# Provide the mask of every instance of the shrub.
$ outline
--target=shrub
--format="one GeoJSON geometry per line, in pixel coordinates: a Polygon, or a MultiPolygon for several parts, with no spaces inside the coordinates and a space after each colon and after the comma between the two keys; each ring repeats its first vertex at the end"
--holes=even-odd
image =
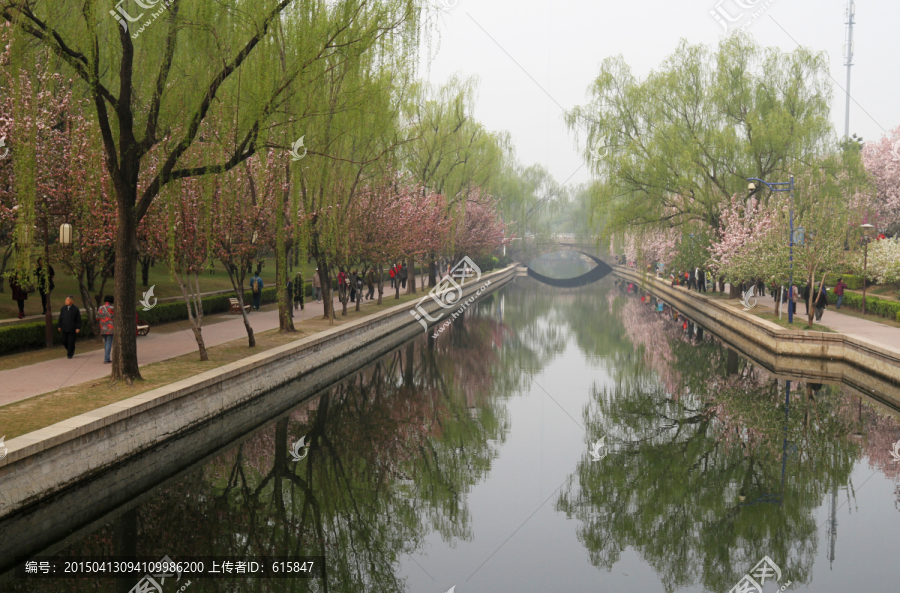
{"type": "MultiPolygon", "coordinates": [[[[45,323],[41,321],[32,323],[11,325],[0,329],[0,355],[4,355],[27,350],[39,349],[45,347],[45,323]]],[[[188,319],[186,304],[181,302],[160,303],[148,312],[138,308],[138,315],[141,320],[153,325],[188,319]]],[[[229,294],[206,296],[202,299],[204,315],[227,312],[230,310],[229,294]]],[[[265,288],[260,295],[262,304],[276,302],[276,288],[265,288]]],[[[93,337],[93,328],[88,324],[86,315],[82,312],[83,326],[79,338],[93,337]]],[[[60,344],[60,335],[56,328],[56,320],[54,320],[54,344],[60,344]]],[[[251,303],[252,293],[247,291],[244,296],[244,303],[251,303]]]]}
{"type": "MultiPolygon", "coordinates": [[[[887,300],[872,296],[866,296],[866,310],[867,314],[871,314],[891,319],[900,318],[900,302],[887,300]]],[[[862,311],[862,295],[854,293],[845,292],[842,307],[845,307],[862,311]]],[[[835,304],[838,296],[829,290],[828,297],[829,304],[835,304]]]]}
{"type": "MultiPolygon", "coordinates": [[[[0,328],[0,356],[20,351],[44,348],[46,343],[45,326],[45,321],[17,324],[6,327],[0,328]]],[[[83,316],[83,324],[79,339],[93,337],[93,329],[87,322],[86,316],[83,316]]],[[[57,330],[57,320],[53,320],[53,344],[60,344],[61,335],[57,330]]]]}
{"type": "MultiPolygon", "coordinates": [[[[861,277],[850,274],[828,274],[825,280],[827,287],[833,287],[837,282],[838,278],[842,278],[847,287],[852,290],[861,290],[863,286],[861,277]]],[[[872,282],[869,282],[868,286],[872,286],[872,282]]]]}

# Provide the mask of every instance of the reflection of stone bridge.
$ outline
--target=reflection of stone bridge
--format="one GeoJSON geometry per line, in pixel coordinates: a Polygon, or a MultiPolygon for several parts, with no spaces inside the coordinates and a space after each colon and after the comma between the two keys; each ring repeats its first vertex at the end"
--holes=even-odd
{"type": "Polygon", "coordinates": [[[519,275],[527,275],[547,285],[563,288],[568,288],[586,285],[597,281],[609,274],[612,270],[606,262],[601,259],[602,255],[597,248],[597,241],[592,241],[588,239],[577,239],[573,236],[563,236],[546,238],[532,239],[530,241],[526,238],[523,242],[522,261],[529,261],[528,267],[520,270],[519,275]],[[531,264],[537,257],[557,252],[577,252],[590,260],[596,265],[588,272],[573,278],[561,279],[548,277],[537,272],[532,268],[531,264]]]}

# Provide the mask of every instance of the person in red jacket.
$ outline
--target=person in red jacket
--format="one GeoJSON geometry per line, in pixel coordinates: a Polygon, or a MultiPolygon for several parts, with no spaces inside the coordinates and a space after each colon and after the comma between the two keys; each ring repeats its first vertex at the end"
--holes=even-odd
{"type": "Polygon", "coordinates": [[[840,309],[843,301],[844,295],[844,290],[847,286],[847,284],[843,282],[842,276],[838,281],[834,288],[834,292],[837,298],[836,303],[836,308],[840,309]]]}
{"type": "Polygon", "coordinates": [[[392,265],[389,271],[389,273],[391,281],[391,289],[394,289],[395,285],[396,267],[395,265],[392,265]]]}

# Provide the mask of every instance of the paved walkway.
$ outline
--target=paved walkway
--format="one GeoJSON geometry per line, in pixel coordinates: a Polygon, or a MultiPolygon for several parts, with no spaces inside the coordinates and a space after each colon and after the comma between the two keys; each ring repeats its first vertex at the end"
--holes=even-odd
{"type": "MultiPolygon", "coordinates": [[[[885,347],[900,351],[900,328],[853,316],[843,314],[833,305],[828,305],[823,315],[822,320],[814,323],[827,327],[836,332],[863,339],[885,347]]],[[[803,330],[806,326],[805,308],[802,302],[797,302],[797,311],[799,315],[795,314],[794,321],[797,330],[803,330]]],[[[774,313],[776,303],[772,295],[768,294],[764,297],[759,297],[757,306],[765,309],[774,313]]],[[[787,319],[786,303],[782,308],[782,318],[787,319]]]]}
{"type": "MultiPolygon", "coordinates": [[[[79,343],[76,347],[76,355],[68,360],[63,349],[59,347],[60,358],[0,372],[0,406],[73,385],[110,376],[111,365],[103,364],[103,347],[79,354],[77,349],[86,347],[97,348],[94,343],[79,343]]],[[[197,346],[189,321],[176,322],[184,330],[167,333],[151,333],[137,340],[139,364],[143,366],[198,351],[197,346]]],[[[227,317],[227,320],[203,327],[202,333],[207,348],[246,337],[242,316],[238,315],[231,316],[226,313],[212,318],[227,317]]],[[[271,305],[258,312],[252,312],[248,317],[255,334],[276,328],[279,324],[277,308],[271,305]]],[[[324,305],[308,300],[304,311],[295,310],[295,322],[324,316],[324,305]]],[[[383,299],[388,304],[395,294],[386,283],[383,299]]],[[[338,315],[341,309],[340,301],[335,297],[335,310],[338,315]]],[[[377,298],[370,301],[364,301],[363,306],[376,302],[377,298]]],[[[348,302],[348,311],[356,305],[348,302]]]]}
{"type": "MultiPolygon", "coordinates": [[[[864,339],[880,345],[900,351],[900,328],[853,316],[843,314],[833,305],[828,305],[820,321],[814,321],[817,325],[822,325],[836,332],[864,339]]],[[[798,302],[794,319],[794,323],[800,330],[806,326],[806,309],[802,302],[798,302]]],[[[767,295],[758,299],[758,306],[763,306],[774,312],[776,303],[773,295],[767,295]]],[[[782,306],[782,317],[786,319],[787,311],[786,304],[782,306]]]]}

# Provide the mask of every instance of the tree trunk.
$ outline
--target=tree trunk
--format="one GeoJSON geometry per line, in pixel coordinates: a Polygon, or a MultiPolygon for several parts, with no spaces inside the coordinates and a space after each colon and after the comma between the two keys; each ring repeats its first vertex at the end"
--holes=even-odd
{"type": "Polygon", "coordinates": [[[149,274],[150,268],[152,261],[152,257],[144,255],[140,257],[141,270],[142,278],[142,286],[145,288],[149,287],[149,274]]]}
{"type": "Polygon", "coordinates": [[[377,305],[381,305],[383,296],[384,288],[384,281],[383,265],[379,263],[378,269],[377,286],[378,292],[377,305]]]}
{"type": "Polygon", "coordinates": [[[132,193],[131,197],[119,195],[117,200],[118,222],[115,249],[115,276],[114,289],[117,318],[114,327],[114,339],[116,346],[113,350],[111,376],[111,382],[123,380],[130,386],[135,380],[142,379],[138,365],[136,341],[136,277],[138,253],[135,248],[135,240],[137,229],[137,224],[134,205],[136,188],[128,188],[132,193]]]}
{"type": "Polygon", "coordinates": [[[416,286],[415,261],[413,257],[407,257],[407,266],[409,278],[410,285],[408,289],[407,294],[417,294],[416,286]]]}
{"type": "Polygon", "coordinates": [[[720,294],[724,294],[725,286],[725,277],[720,275],[719,280],[719,292],[720,294]]]}
{"type": "Polygon", "coordinates": [[[256,343],[253,329],[249,322],[248,316],[244,306],[243,294],[244,296],[243,285],[244,277],[242,274],[239,278],[235,275],[243,271],[243,266],[237,267],[224,263],[234,289],[240,308],[240,310],[248,337],[248,347],[255,347],[256,343]]]}
{"type": "Polygon", "coordinates": [[[428,286],[432,287],[436,286],[437,281],[436,274],[436,262],[432,254],[428,267],[429,271],[428,276],[429,280],[428,286]]]}
{"type": "Polygon", "coordinates": [[[13,245],[6,246],[3,256],[1,261],[0,259],[0,293],[4,293],[4,274],[6,266],[8,261],[11,256],[13,249],[13,245]]]}
{"type": "MultiPolygon", "coordinates": [[[[295,332],[292,316],[292,305],[287,297],[287,249],[292,246],[287,245],[286,241],[284,223],[284,212],[288,199],[287,190],[280,192],[276,208],[276,294],[279,313],[279,333],[288,333],[295,332]]],[[[290,183],[290,175],[289,166],[285,165],[286,184],[290,183]]]]}
{"type": "Polygon", "coordinates": [[[85,271],[87,287],[89,291],[95,291],[95,282],[97,274],[94,268],[94,264],[90,264],[85,266],[85,271]]]}
{"type": "Polygon", "coordinates": [[[177,270],[172,270],[181,291],[186,304],[187,312],[194,336],[197,343],[201,361],[209,361],[208,355],[202,335],[202,323],[203,317],[202,302],[200,294],[199,275],[196,273],[186,273],[187,288],[180,274],[177,270]],[[193,275],[196,282],[196,290],[191,280],[193,275]]]}

